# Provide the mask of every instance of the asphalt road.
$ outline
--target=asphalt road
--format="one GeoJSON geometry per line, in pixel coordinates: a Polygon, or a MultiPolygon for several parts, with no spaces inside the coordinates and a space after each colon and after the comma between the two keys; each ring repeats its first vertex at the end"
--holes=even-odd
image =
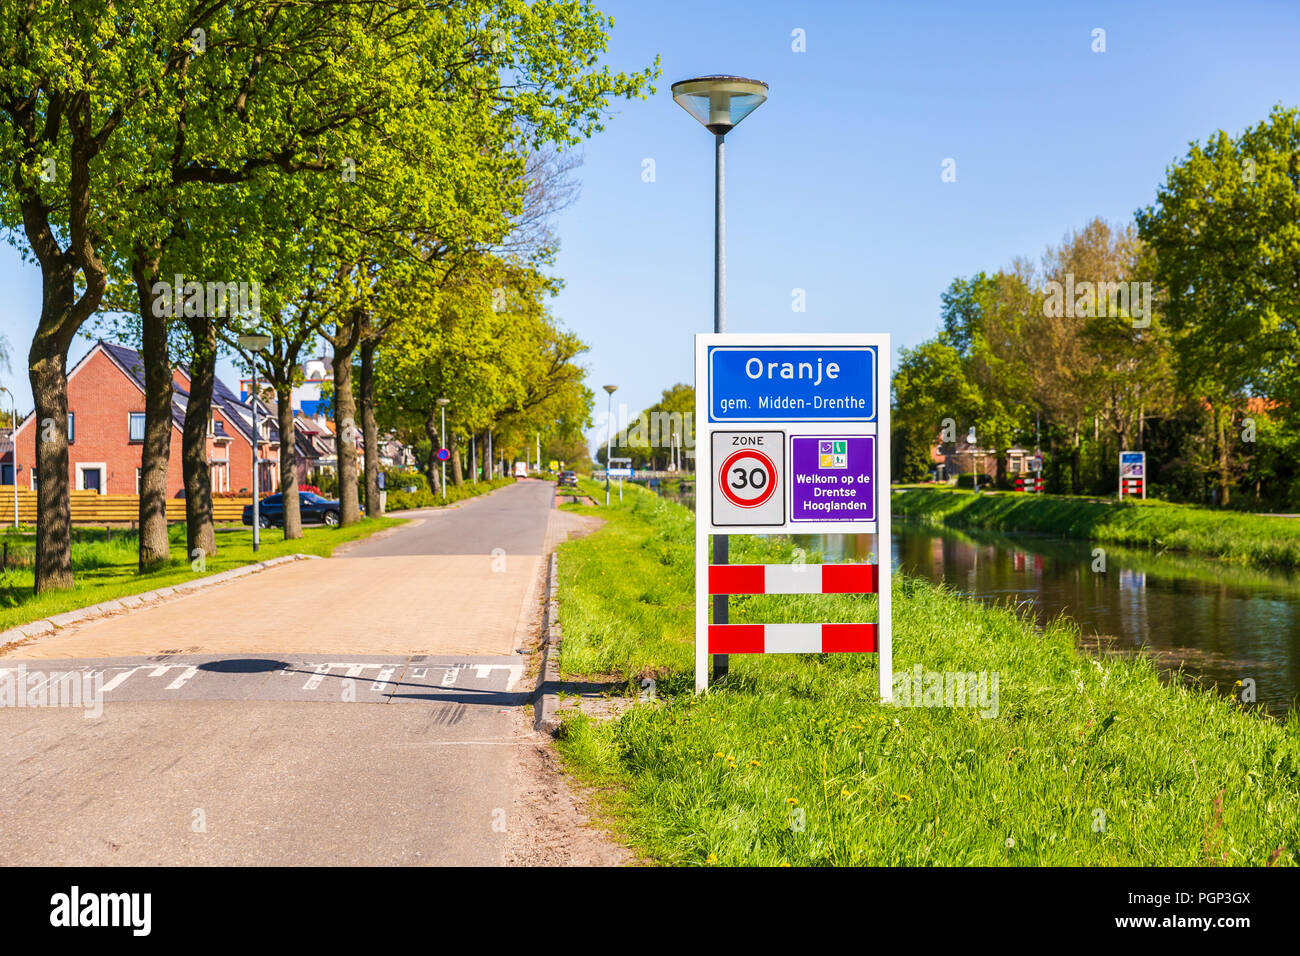
{"type": "MultiPolygon", "coordinates": [[[[519,787],[534,787],[520,754],[538,744],[530,729],[523,655],[441,653],[433,623],[443,607],[461,607],[478,585],[485,593],[502,578],[501,562],[527,561],[535,572],[547,543],[552,486],[527,481],[354,547],[345,557],[280,567],[162,605],[72,630],[0,658],[0,683],[28,687],[27,705],[0,710],[0,864],[502,864],[514,846],[546,839],[520,830],[531,825],[516,803],[519,787]],[[276,626],[264,628],[243,651],[214,653],[197,638],[172,637],[171,644],[198,641],[193,653],[115,654],[120,646],[139,647],[121,623],[133,621],[146,631],[171,619],[148,616],[189,603],[186,618],[201,635],[242,626],[241,600],[246,583],[305,566],[362,583],[403,577],[408,613],[399,617],[406,643],[429,652],[369,653],[393,645],[394,635],[373,625],[393,618],[390,607],[367,604],[338,615],[315,592],[308,596],[331,643],[323,653],[278,647],[276,626]],[[469,562],[458,576],[436,574],[452,558],[469,562]],[[95,647],[94,655],[59,655],[60,647],[95,647]],[[72,699],[74,682],[89,695],[72,699]]],[[[514,598],[477,612],[483,627],[505,629],[516,644],[521,612],[514,598]]],[[[285,575],[279,584],[308,585],[285,575]]]]}

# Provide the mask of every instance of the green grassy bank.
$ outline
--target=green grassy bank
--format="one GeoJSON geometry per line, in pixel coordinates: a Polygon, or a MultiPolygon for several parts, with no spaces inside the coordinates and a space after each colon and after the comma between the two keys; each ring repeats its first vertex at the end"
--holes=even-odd
{"type": "Polygon", "coordinates": [[[912,488],[892,493],[892,509],[895,514],[955,527],[1052,533],[1110,544],[1202,554],[1228,560],[1275,567],[1300,568],[1300,519],[1270,517],[1154,501],[1109,502],[1068,497],[976,493],[938,489],[912,488]]]}
{"type": "Polygon", "coordinates": [[[206,559],[201,570],[196,571],[186,553],[184,524],[170,526],[171,560],[168,565],[146,574],[138,572],[138,538],[134,532],[97,529],[76,529],[71,555],[76,581],[75,588],[35,596],[31,554],[34,543],[32,534],[20,535],[10,531],[0,535],[0,543],[9,542],[11,559],[18,565],[0,574],[0,630],[126,595],[137,594],[287,554],[302,553],[327,556],[340,545],[402,522],[396,518],[367,519],[344,528],[306,527],[302,539],[285,541],[279,529],[263,530],[259,552],[253,553],[251,528],[218,527],[215,532],[219,554],[206,559]]]}
{"type": "MultiPolygon", "coordinates": [[[[558,570],[563,671],[569,676],[614,675],[636,691],[643,676],[656,677],[656,699],[639,703],[615,721],[569,717],[559,746],[573,772],[600,788],[613,822],[650,859],[678,864],[839,865],[870,864],[1295,865],[1300,859],[1300,722],[1274,722],[1214,694],[1162,684],[1148,660],[1093,660],[1075,649],[1075,629],[1063,621],[1039,631],[1008,610],[984,607],[916,579],[897,580],[894,588],[895,669],[998,674],[997,716],[975,708],[892,706],[878,702],[875,655],[733,656],[731,677],[700,698],[692,693],[693,564],[691,515],[647,492],[625,492],[625,504],[583,510],[608,519],[599,533],[562,546],[558,570]]],[[[875,615],[871,598],[804,596],[733,598],[733,621],[870,620],[875,615]]],[[[733,538],[733,560],[789,561],[789,546],[778,539],[733,538]]]]}

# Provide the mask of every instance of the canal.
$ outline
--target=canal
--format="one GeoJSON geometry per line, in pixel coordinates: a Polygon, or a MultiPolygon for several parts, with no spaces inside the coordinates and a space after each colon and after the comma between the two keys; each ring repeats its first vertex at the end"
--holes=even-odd
{"type": "MultiPolygon", "coordinates": [[[[1283,715],[1300,693],[1300,576],[1269,572],[1209,559],[1100,546],[1093,543],[1036,535],[962,531],[894,518],[892,554],[894,568],[938,582],[984,602],[1026,606],[1041,623],[1063,614],[1078,623],[1084,643],[1108,651],[1139,651],[1152,657],[1167,675],[1180,666],[1195,683],[1231,694],[1237,680],[1253,679],[1257,701],[1271,713],[1283,715]]],[[[843,553],[844,543],[824,542],[830,552],[843,553]]]]}

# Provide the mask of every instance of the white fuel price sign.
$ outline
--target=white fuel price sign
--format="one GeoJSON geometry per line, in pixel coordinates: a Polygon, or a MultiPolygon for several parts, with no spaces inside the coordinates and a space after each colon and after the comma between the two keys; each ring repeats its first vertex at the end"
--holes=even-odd
{"type": "Polygon", "coordinates": [[[707,485],[696,494],[696,689],[706,689],[709,654],[867,652],[878,653],[881,697],[888,700],[891,690],[889,551],[888,336],[883,334],[769,335],[702,334],[696,336],[697,473],[707,485]],[[876,565],[709,565],[709,534],[772,534],[777,533],[873,535],[876,565]],[[832,622],[800,624],[709,623],[710,596],[756,593],[777,594],[814,593],[877,594],[879,613],[875,622],[832,622]]]}

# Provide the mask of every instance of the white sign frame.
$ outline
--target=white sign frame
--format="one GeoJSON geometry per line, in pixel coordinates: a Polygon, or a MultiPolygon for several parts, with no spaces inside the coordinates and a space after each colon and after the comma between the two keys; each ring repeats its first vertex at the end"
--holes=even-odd
{"type": "Polygon", "coordinates": [[[877,656],[881,702],[892,700],[892,600],[890,492],[891,487],[889,373],[891,355],[890,336],[885,333],[766,333],[762,334],[702,333],[695,335],[696,462],[695,529],[695,672],[697,693],[707,689],[709,659],[707,638],[709,613],[708,570],[711,561],[710,534],[875,534],[876,540],[878,616],[877,621],[877,656]],[[766,419],[712,421],[710,416],[712,384],[709,365],[709,350],[712,346],[767,348],[874,348],[875,403],[873,421],[766,419]],[[875,435],[875,521],[792,522],[790,476],[793,469],[790,452],[792,437],[806,437],[819,431],[847,436],[875,435]],[[781,526],[713,526],[712,521],[713,482],[712,438],[714,431],[780,431],[785,434],[786,450],[785,524],[781,526]]]}

